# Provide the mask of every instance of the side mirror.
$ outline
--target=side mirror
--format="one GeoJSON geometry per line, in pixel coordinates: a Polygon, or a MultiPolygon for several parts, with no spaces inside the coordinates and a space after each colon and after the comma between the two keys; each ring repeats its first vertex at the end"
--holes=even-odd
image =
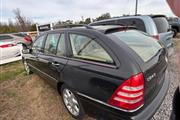
{"type": "Polygon", "coordinates": [[[23,49],[22,52],[24,54],[32,53],[32,49],[23,49]]]}

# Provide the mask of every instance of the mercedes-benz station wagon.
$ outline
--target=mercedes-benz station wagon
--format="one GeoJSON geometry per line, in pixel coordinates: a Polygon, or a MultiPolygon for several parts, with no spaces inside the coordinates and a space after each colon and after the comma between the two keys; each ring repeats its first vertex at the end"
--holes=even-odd
{"type": "Polygon", "coordinates": [[[27,74],[33,72],[37,73],[60,92],[63,102],[69,113],[76,119],[83,119],[85,114],[87,114],[96,118],[100,118],[110,120],[147,120],[151,118],[161,104],[165,96],[169,86],[167,67],[168,61],[166,48],[158,41],[142,32],[123,26],[87,26],[81,27],[67,28],[49,31],[39,36],[34,43],[32,49],[26,50],[23,51],[23,61],[27,74]]]}

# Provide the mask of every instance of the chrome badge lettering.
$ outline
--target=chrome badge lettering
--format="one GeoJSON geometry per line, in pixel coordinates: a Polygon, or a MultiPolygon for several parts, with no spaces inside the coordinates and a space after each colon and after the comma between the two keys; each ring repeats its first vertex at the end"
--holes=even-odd
{"type": "Polygon", "coordinates": [[[148,77],[147,80],[148,82],[152,80],[152,79],[156,77],[156,73],[154,73],[148,77]]]}

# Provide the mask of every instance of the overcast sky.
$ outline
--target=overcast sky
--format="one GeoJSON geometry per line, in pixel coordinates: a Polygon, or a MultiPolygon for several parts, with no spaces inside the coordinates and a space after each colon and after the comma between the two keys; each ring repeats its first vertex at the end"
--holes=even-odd
{"type": "MultiPolygon", "coordinates": [[[[77,21],[79,21],[82,19],[82,15],[85,18],[89,17],[94,18],[101,15],[102,14],[108,12],[113,16],[120,16],[124,14],[134,14],[135,4],[135,0],[0,0],[1,2],[0,8],[1,10],[1,22],[3,21],[4,22],[9,20],[7,19],[14,19],[13,9],[19,8],[24,16],[28,17],[29,18],[35,22],[37,22],[41,24],[45,23],[54,22],[58,20],[65,20],[69,19],[77,21]]],[[[138,14],[164,14],[168,16],[173,16],[173,14],[169,8],[169,7],[166,2],[166,0],[139,0],[138,10],[138,14]]]]}

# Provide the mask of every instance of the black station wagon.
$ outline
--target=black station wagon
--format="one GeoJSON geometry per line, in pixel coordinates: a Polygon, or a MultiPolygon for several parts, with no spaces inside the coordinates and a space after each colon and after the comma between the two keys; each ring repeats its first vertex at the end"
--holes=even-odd
{"type": "Polygon", "coordinates": [[[167,50],[156,40],[139,31],[123,26],[85,26],[83,27],[65,28],[46,32],[37,38],[34,43],[32,49],[26,50],[23,51],[23,62],[27,73],[36,72],[52,85],[57,88],[61,95],[64,104],[70,114],[77,119],[83,119],[85,114],[98,118],[110,120],[146,120],[151,118],[161,104],[165,96],[169,86],[169,81],[167,77],[167,66],[168,62],[167,55],[167,50]]]}

